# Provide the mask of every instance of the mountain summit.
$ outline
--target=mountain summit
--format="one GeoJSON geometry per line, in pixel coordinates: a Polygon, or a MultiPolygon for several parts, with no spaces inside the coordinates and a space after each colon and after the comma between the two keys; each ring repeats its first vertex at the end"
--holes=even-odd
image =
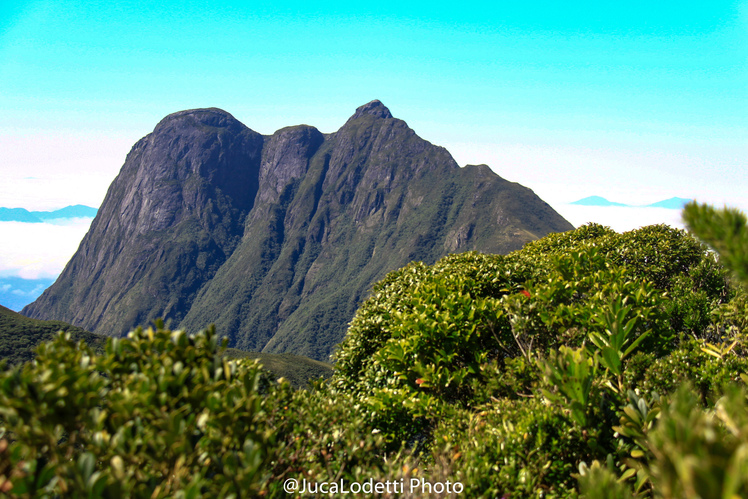
{"type": "Polygon", "coordinates": [[[374,282],[414,259],[430,263],[449,253],[473,250],[504,254],[550,232],[568,231],[574,228],[529,189],[501,178],[484,165],[459,168],[447,150],[423,140],[377,100],[359,107],[339,131],[327,135],[306,124],[284,128],[267,137],[254,132],[226,112],[215,108],[177,112],[164,118],[152,132],[134,145],[81,245],[55,283],[21,312],[29,317],[62,320],[95,332],[117,337],[159,316],[171,320],[173,325],[193,331],[215,323],[219,332],[229,337],[230,345],[257,351],[290,352],[325,360],[345,333],[346,325],[374,282]]]}
{"type": "Polygon", "coordinates": [[[388,108],[378,100],[374,100],[366,104],[357,108],[353,116],[348,121],[352,120],[368,115],[386,119],[393,118],[393,117],[388,108]]]}

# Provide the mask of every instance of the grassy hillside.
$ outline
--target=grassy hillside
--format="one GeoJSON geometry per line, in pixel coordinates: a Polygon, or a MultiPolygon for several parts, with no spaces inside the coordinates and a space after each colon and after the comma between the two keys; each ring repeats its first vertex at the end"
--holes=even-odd
{"type": "Polygon", "coordinates": [[[281,354],[276,354],[249,352],[233,348],[226,349],[225,355],[230,358],[241,358],[258,359],[263,367],[277,377],[282,377],[287,379],[291,385],[297,388],[302,388],[306,386],[309,380],[317,379],[321,377],[328,378],[332,375],[332,365],[302,356],[285,353],[281,354]]]}
{"type": "Polygon", "coordinates": [[[33,351],[39,343],[52,340],[59,330],[70,332],[74,341],[83,340],[96,351],[102,352],[106,337],[89,332],[61,321],[48,321],[31,319],[0,305],[0,360],[7,360],[9,366],[23,363],[33,359],[33,351]]]}

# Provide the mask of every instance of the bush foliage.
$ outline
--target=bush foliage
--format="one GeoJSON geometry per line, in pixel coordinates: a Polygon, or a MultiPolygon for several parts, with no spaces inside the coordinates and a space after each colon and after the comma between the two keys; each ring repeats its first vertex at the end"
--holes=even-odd
{"type": "MultiPolygon", "coordinates": [[[[748,407],[746,399],[746,294],[743,287],[745,218],[693,204],[686,209],[686,221],[720,256],[689,234],[666,226],[652,226],[621,234],[595,224],[540,239],[507,256],[468,253],[448,256],[430,266],[415,262],[385,277],[359,310],[337,352],[334,377],[296,391],[286,380],[272,380],[254,361],[226,357],[212,328],[192,336],[162,328],[133,331],[127,339],[109,340],[102,354],[63,335],[39,348],[34,361],[0,374],[0,491],[21,497],[283,497],[285,480],[329,482],[430,480],[459,482],[466,497],[746,497],[748,489],[748,407]],[[711,225],[732,222],[729,232],[711,225]]],[[[382,497],[424,496],[387,491],[382,497]]]]}

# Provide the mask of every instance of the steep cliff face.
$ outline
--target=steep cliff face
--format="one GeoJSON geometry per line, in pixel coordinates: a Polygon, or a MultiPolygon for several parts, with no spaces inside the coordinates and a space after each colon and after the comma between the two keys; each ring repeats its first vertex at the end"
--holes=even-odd
{"type": "Polygon", "coordinates": [[[152,133],[142,139],[132,148],[119,174],[110,187],[103,203],[80,247],[54,284],[21,312],[29,317],[65,317],[67,321],[91,331],[118,336],[155,317],[165,316],[179,322],[187,312],[199,288],[210,279],[236,248],[242,237],[244,220],[252,208],[257,189],[258,172],[263,143],[262,136],[250,130],[227,113],[216,108],[174,113],[160,122],[152,133]]]}
{"type": "Polygon", "coordinates": [[[338,132],[326,135],[309,126],[287,127],[264,139],[220,110],[186,111],[169,116],[134,147],[76,255],[55,284],[22,312],[33,317],[62,319],[100,333],[116,335],[161,315],[192,331],[213,323],[237,347],[274,352],[288,351],[326,360],[373,282],[414,259],[431,263],[447,253],[471,250],[506,253],[548,233],[569,230],[573,227],[528,189],[500,178],[484,165],[459,168],[447,151],[422,139],[377,100],[359,108],[338,132]]]}

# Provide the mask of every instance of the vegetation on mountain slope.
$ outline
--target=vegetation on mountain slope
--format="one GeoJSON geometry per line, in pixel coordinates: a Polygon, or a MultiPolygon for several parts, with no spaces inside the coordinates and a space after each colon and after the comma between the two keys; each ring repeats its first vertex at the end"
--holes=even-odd
{"type": "Polygon", "coordinates": [[[34,355],[34,350],[39,344],[53,340],[57,332],[62,331],[69,332],[73,341],[84,340],[94,351],[101,352],[105,343],[106,338],[86,331],[82,329],[60,321],[46,321],[31,319],[0,305],[0,361],[5,360],[8,366],[20,365],[33,359],[34,355]]]}
{"type": "MultiPolygon", "coordinates": [[[[103,353],[107,337],[89,332],[59,321],[44,321],[28,318],[0,305],[0,362],[5,361],[7,369],[34,360],[34,351],[41,344],[53,340],[59,331],[70,333],[70,338],[72,342],[84,341],[96,355],[103,353]]],[[[259,364],[275,378],[281,377],[286,378],[293,388],[306,387],[309,381],[321,378],[329,378],[332,373],[332,365],[301,356],[290,354],[266,354],[229,348],[224,350],[222,354],[231,359],[245,358],[258,360],[259,364]]]]}
{"type": "Polygon", "coordinates": [[[110,339],[102,356],[63,337],[40,348],[36,362],[0,375],[0,409],[5,437],[0,447],[0,489],[18,494],[101,497],[284,497],[288,479],[316,483],[403,482],[406,493],[382,492],[383,497],[445,496],[437,491],[409,490],[412,480],[458,484],[464,497],[662,497],[666,498],[741,497],[748,495],[748,408],[746,400],[746,292],[740,280],[746,265],[746,218],[736,213],[692,205],[686,211],[688,224],[718,252],[721,260],[686,232],[658,225],[620,234],[595,224],[548,236],[506,256],[471,253],[448,256],[431,266],[415,263],[388,275],[360,308],[338,353],[335,376],[306,390],[292,391],[287,383],[267,380],[249,360],[221,357],[219,340],[211,329],[192,337],[162,329],[135,332],[127,339],[110,339]]]}
{"type": "Polygon", "coordinates": [[[276,378],[285,378],[293,388],[308,388],[309,382],[322,378],[326,379],[331,377],[333,373],[333,365],[302,356],[285,353],[279,354],[249,352],[233,348],[226,348],[223,354],[230,359],[245,359],[257,361],[260,366],[276,378]]]}
{"type": "Polygon", "coordinates": [[[174,113],[160,122],[153,131],[134,145],[117,177],[112,183],[100,208],[80,246],[56,281],[34,302],[23,309],[22,314],[39,319],[58,319],[105,336],[123,336],[134,327],[162,317],[178,322],[183,318],[200,287],[211,278],[239,243],[245,218],[253,203],[262,137],[241,124],[229,114],[214,108],[199,111],[174,113]]]}

